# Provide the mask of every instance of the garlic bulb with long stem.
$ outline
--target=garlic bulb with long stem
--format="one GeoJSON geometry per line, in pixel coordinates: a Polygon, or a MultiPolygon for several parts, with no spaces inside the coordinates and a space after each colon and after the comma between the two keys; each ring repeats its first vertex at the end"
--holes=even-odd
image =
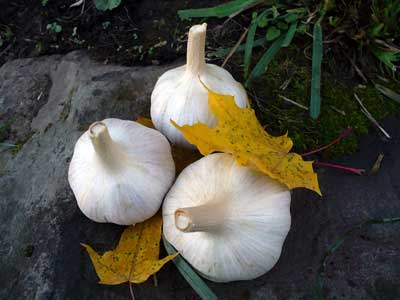
{"type": "Polygon", "coordinates": [[[187,167],[179,176],[165,198],[163,206],[163,228],[165,237],[190,264],[201,274],[212,281],[221,282],[253,279],[269,271],[276,263],[280,257],[282,246],[290,228],[291,221],[290,210],[290,191],[283,185],[260,172],[247,167],[239,166],[231,155],[221,153],[208,155],[187,167]]]}
{"type": "Polygon", "coordinates": [[[93,123],[88,130],[80,137],[75,146],[74,152],[69,168],[68,179],[81,211],[89,218],[97,222],[109,222],[124,225],[129,225],[144,221],[156,213],[161,205],[164,196],[173,182],[175,175],[175,168],[171,153],[171,148],[166,138],[161,133],[135,122],[116,119],[106,119],[100,122],[93,123]]]}
{"type": "Polygon", "coordinates": [[[236,104],[240,107],[244,108],[247,104],[247,97],[246,92],[240,83],[237,82],[227,70],[213,64],[205,64],[206,23],[199,25],[191,26],[188,36],[187,55],[187,61],[186,65],[170,70],[163,74],[157,82],[151,96],[151,117],[155,127],[165,135],[173,144],[193,148],[185,139],[179,130],[176,129],[170,122],[171,119],[179,125],[193,125],[194,123],[201,122],[211,127],[216,124],[216,118],[210,111],[208,105],[208,92],[202,83],[215,92],[221,94],[225,94],[234,96],[236,104]]]}

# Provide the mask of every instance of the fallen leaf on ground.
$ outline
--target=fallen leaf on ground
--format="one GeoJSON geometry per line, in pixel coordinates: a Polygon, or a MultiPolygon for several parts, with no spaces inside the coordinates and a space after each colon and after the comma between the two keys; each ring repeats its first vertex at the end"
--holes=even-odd
{"type": "Polygon", "coordinates": [[[382,160],[383,162],[384,154],[379,154],[378,158],[377,159],[374,164],[369,173],[370,176],[373,175],[377,174],[381,166],[382,160]]]}
{"type": "Polygon", "coordinates": [[[88,245],[84,244],[81,245],[86,249],[95,268],[97,274],[100,279],[99,283],[102,284],[114,285],[126,282],[139,283],[146,281],[150,275],[154,274],[160,270],[163,265],[174,258],[178,253],[170,255],[160,260],[159,259],[159,254],[161,234],[162,218],[160,213],[143,222],[126,228],[121,236],[118,246],[114,250],[106,252],[101,256],[88,245]]]}
{"type": "Polygon", "coordinates": [[[256,168],[290,188],[304,187],[314,191],[321,195],[317,176],[312,167],[312,161],[304,161],[301,156],[295,153],[288,153],[293,145],[292,140],[286,135],[275,137],[270,136],[263,128],[257,119],[254,110],[249,107],[245,108],[239,108],[235,103],[233,96],[217,94],[206,87],[208,92],[209,109],[217,117],[218,121],[216,128],[210,128],[206,125],[202,123],[180,126],[171,120],[172,124],[181,131],[187,140],[196,146],[204,156],[213,152],[224,152],[232,154],[237,160],[240,165],[247,165],[251,167],[256,168]]]}

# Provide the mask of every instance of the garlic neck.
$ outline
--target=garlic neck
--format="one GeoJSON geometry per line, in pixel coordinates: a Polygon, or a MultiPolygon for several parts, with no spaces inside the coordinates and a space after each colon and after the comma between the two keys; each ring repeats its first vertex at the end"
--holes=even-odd
{"type": "Polygon", "coordinates": [[[177,209],[175,212],[175,224],[176,228],[184,232],[193,232],[204,231],[208,232],[215,231],[219,229],[224,225],[225,221],[225,217],[227,208],[224,207],[223,203],[207,203],[207,204],[194,207],[189,207],[177,209]]]}
{"type": "Polygon", "coordinates": [[[199,76],[202,72],[205,66],[205,50],[206,32],[207,24],[203,23],[202,25],[195,25],[190,28],[188,36],[187,53],[186,74],[190,75],[199,76]]]}
{"type": "Polygon", "coordinates": [[[118,166],[119,157],[120,155],[120,151],[117,146],[112,139],[110,135],[107,127],[105,123],[101,122],[94,122],[89,128],[89,136],[96,153],[102,162],[106,164],[109,167],[114,168],[118,166]]]}

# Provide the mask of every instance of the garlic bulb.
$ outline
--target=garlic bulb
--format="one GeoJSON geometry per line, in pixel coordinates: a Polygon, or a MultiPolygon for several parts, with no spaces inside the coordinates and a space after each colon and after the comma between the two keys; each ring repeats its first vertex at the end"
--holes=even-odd
{"type": "Polygon", "coordinates": [[[80,137],[75,146],[74,153],[69,167],[68,180],[76,198],[80,209],[90,219],[97,222],[109,222],[124,225],[129,225],[144,221],[156,213],[161,205],[164,196],[170,187],[175,177],[175,168],[171,153],[170,145],[167,140],[161,133],[132,121],[127,121],[116,119],[106,119],[100,122],[93,123],[85,133],[80,137]]]}
{"type": "Polygon", "coordinates": [[[205,48],[206,30],[207,24],[192,26],[189,32],[187,50],[187,64],[177,68],[168,71],[159,78],[151,95],[151,117],[155,127],[165,135],[173,144],[193,148],[185,139],[181,133],[171,124],[170,119],[174,120],[179,125],[192,125],[198,122],[204,123],[213,128],[216,123],[216,117],[209,112],[208,101],[208,93],[201,81],[209,88],[215,92],[221,94],[225,94],[234,96],[236,104],[240,107],[244,108],[247,104],[247,97],[246,92],[242,86],[233,78],[229,72],[218,66],[205,63],[205,48]]]}
{"type": "Polygon", "coordinates": [[[163,227],[165,237],[189,263],[205,277],[213,281],[222,282],[253,279],[267,272],[273,267],[280,257],[282,246],[290,228],[291,221],[290,210],[290,192],[286,187],[262,173],[243,166],[239,166],[231,155],[219,153],[209,155],[190,165],[181,173],[165,198],[163,206],[163,227]]]}

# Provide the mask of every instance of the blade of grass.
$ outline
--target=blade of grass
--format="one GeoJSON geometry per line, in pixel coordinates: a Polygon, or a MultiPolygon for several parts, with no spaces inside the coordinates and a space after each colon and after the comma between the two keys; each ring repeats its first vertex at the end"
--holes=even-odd
{"type": "Polygon", "coordinates": [[[16,147],[16,145],[14,144],[7,143],[1,142],[0,145],[0,147],[16,147]]]}
{"type": "Polygon", "coordinates": [[[284,41],[283,42],[282,47],[288,47],[293,39],[294,36],[296,32],[298,21],[291,23],[284,41]]]}
{"type": "Polygon", "coordinates": [[[253,47],[254,47],[254,39],[255,35],[258,25],[259,21],[267,15],[271,13],[272,13],[272,8],[267,8],[269,9],[264,10],[261,14],[254,18],[253,19],[248,31],[244,52],[245,50],[244,57],[244,77],[247,78],[249,70],[253,47]]]}
{"type": "MultiPolygon", "coordinates": [[[[207,285],[191,267],[179,254],[172,260],[181,274],[189,284],[196,292],[202,300],[218,300],[218,298],[211,290],[207,285]]],[[[166,240],[163,235],[163,242],[166,250],[170,255],[177,252],[170,243],[166,240]]]]}
{"type": "Polygon", "coordinates": [[[221,18],[229,16],[237,12],[237,11],[245,9],[248,6],[255,5],[253,4],[260,1],[258,0],[236,0],[213,7],[196,9],[178,10],[178,14],[181,19],[188,19],[200,17],[216,17],[221,18]]]}
{"type": "Polygon", "coordinates": [[[320,266],[317,274],[316,279],[314,290],[314,300],[320,300],[324,299],[322,295],[324,284],[324,278],[325,270],[328,258],[338,250],[342,246],[344,242],[353,232],[362,228],[367,225],[378,224],[391,224],[395,223],[400,222],[400,217],[388,217],[390,218],[374,219],[369,219],[365,221],[346,231],[341,237],[337,238],[335,242],[329,246],[327,250],[321,260],[320,266]]]}
{"type": "Polygon", "coordinates": [[[379,84],[375,84],[375,88],[381,93],[385,96],[397,102],[398,103],[400,103],[400,94],[399,94],[388,88],[384,86],[379,84]]]}
{"type": "Polygon", "coordinates": [[[361,109],[361,111],[376,127],[384,134],[386,138],[391,139],[391,137],[387,131],[381,126],[367,109],[364,105],[363,103],[356,93],[354,93],[354,96],[357,101],[360,105],[361,109]]]}
{"type": "Polygon", "coordinates": [[[316,119],[319,117],[320,113],[321,101],[320,90],[321,72],[322,56],[323,52],[322,43],[322,29],[319,21],[314,25],[313,34],[313,42],[312,65],[312,74],[311,89],[310,110],[310,114],[311,118],[316,119]]]}
{"type": "Polygon", "coordinates": [[[256,31],[258,26],[258,22],[259,18],[258,17],[254,19],[249,27],[249,29],[246,40],[244,54],[244,77],[247,78],[249,70],[251,57],[254,44],[254,39],[256,31]]]}
{"type": "Polygon", "coordinates": [[[305,110],[309,110],[307,109],[309,108],[297,102],[282,95],[278,95],[278,97],[285,101],[294,105],[305,110]]]}
{"type": "Polygon", "coordinates": [[[250,84],[254,79],[259,77],[264,74],[268,65],[273,58],[280,49],[282,46],[283,42],[285,38],[285,35],[283,35],[275,41],[264,54],[260,59],[256,65],[251,72],[248,78],[245,83],[246,87],[250,85],[250,84]]]}

